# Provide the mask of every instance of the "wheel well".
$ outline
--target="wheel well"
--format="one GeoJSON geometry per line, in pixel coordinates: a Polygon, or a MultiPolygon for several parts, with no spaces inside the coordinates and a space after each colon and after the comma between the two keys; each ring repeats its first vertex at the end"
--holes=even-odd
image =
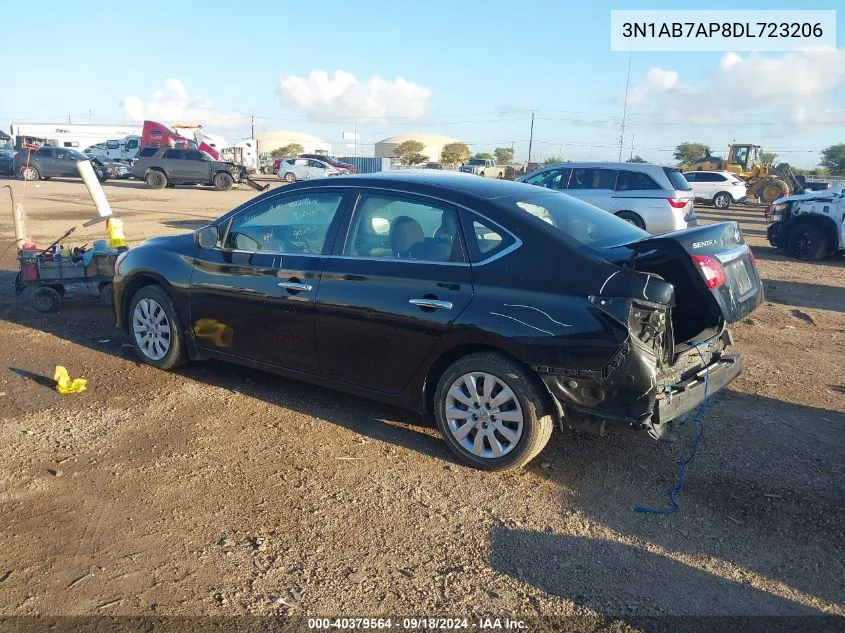
{"type": "MultiPolygon", "coordinates": [[[[170,288],[159,279],[154,276],[141,273],[131,278],[124,287],[120,307],[124,327],[128,330],[129,316],[128,311],[133,297],[143,287],[154,285],[159,286],[170,298],[178,313],[180,309],[170,288]]],[[[181,317],[185,316],[180,314],[181,317]]]]}
{"type": "Polygon", "coordinates": [[[718,191],[715,195],[714,193],[713,199],[721,195],[725,195],[728,196],[733,201],[733,197],[729,192],[725,191],[718,191]]]}
{"type": "MultiPolygon", "coordinates": [[[[511,354],[495,346],[480,344],[462,344],[446,351],[432,363],[427,373],[423,389],[423,413],[432,413],[436,389],[441,377],[452,363],[465,356],[480,352],[494,352],[502,355],[521,365],[525,366],[523,362],[511,354]]],[[[549,400],[549,405],[552,405],[551,395],[542,380],[535,378],[542,389],[542,393],[548,394],[549,400]]],[[[534,372],[530,368],[526,368],[530,375],[534,376],[534,372]]]]}
{"type": "Polygon", "coordinates": [[[819,226],[824,233],[829,242],[828,248],[828,252],[832,253],[841,247],[838,237],[836,224],[833,220],[824,216],[811,214],[807,214],[794,217],[788,228],[787,234],[797,227],[806,224],[813,224],[819,226]]]}
{"type": "Polygon", "coordinates": [[[157,172],[161,173],[166,176],[166,172],[160,167],[148,167],[146,172],[147,174],[151,172],[157,172]]]}

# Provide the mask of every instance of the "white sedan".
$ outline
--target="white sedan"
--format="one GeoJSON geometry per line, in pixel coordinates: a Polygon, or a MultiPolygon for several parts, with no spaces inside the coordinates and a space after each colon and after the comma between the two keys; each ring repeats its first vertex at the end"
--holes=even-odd
{"type": "Polygon", "coordinates": [[[684,173],[685,178],[689,181],[696,201],[709,203],[718,209],[726,209],[732,204],[744,202],[747,196],[746,183],[737,175],[728,171],[693,171],[684,173]]]}
{"type": "Polygon", "coordinates": [[[324,177],[341,175],[340,171],[329,164],[323,161],[311,158],[289,158],[281,161],[278,173],[278,177],[290,183],[300,180],[307,180],[324,177]]]}

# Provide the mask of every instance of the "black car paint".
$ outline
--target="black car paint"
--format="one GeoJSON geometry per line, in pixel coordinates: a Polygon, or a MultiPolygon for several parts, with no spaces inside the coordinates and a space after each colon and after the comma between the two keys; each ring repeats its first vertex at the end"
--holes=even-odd
{"type": "Polygon", "coordinates": [[[195,160],[187,158],[187,154],[200,154],[199,150],[188,150],[166,147],[162,147],[154,155],[137,158],[132,167],[132,174],[135,179],[144,180],[149,170],[157,170],[163,172],[167,177],[168,182],[172,184],[196,184],[209,185],[213,184],[214,178],[218,173],[229,173],[236,183],[246,176],[244,168],[225,161],[216,161],[206,157],[202,160],[195,160]],[[178,158],[165,157],[166,152],[172,152],[177,153],[178,158]]]}
{"type": "MultiPolygon", "coordinates": [[[[723,355],[725,340],[720,331],[699,350],[680,358],[681,367],[667,350],[662,357],[631,334],[630,313],[651,320],[674,304],[674,288],[655,276],[618,266],[607,253],[578,246],[557,230],[529,214],[509,212],[490,200],[514,193],[514,186],[536,194],[532,186],[429,172],[423,176],[352,176],[342,180],[299,183],[262,194],[211,223],[222,237],[231,218],[260,200],[302,191],[339,190],[346,192],[320,255],[278,255],[199,248],[192,235],[155,239],[127,252],[114,279],[117,326],[127,332],[128,307],[135,290],[149,283],[160,283],[171,296],[180,315],[191,358],[223,358],[424,412],[429,411],[437,377],[452,361],[471,351],[500,349],[534,370],[563,407],[642,428],[659,408],[660,391],[702,369],[695,354],[714,366],[723,355]],[[464,232],[473,213],[514,237],[514,247],[507,254],[476,263],[446,264],[341,257],[357,194],[375,189],[431,198],[459,209],[464,232]],[[454,310],[427,312],[407,303],[420,296],[453,302],[454,310]],[[309,294],[279,290],[278,281],[308,282],[314,288],[309,294]],[[213,341],[196,332],[209,324],[227,332],[213,341]],[[260,338],[248,340],[261,328],[266,330],[260,338]]],[[[739,373],[739,362],[721,371],[713,383],[726,384],[739,373]]],[[[738,236],[734,223],[723,223],[708,230],[738,236]]],[[[754,307],[731,308],[728,301],[728,321],[754,307]]],[[[635,260],[641,247],[628,245],[626,258],[635,260]]],[[[652,238],[649,247],[671,243],[669,238],[652,238]]],[[[702,228],[688,230],[685,240],[700,237],[702,228]]],[[[659,337],[672,337],[664,322],[659,337]]]]}

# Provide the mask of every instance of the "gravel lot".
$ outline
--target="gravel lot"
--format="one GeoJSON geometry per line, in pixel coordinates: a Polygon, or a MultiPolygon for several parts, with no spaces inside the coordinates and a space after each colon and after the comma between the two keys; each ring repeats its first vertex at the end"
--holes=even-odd
{"type": "MultiPolygon", "coordinates": [[[[675,461],[698,432],[691,423],[682,427],[676,444],[658,444],[644,437],[555,434],[545,452],[521,473],[486,474],[459,465],[438,438],[432,421],[389,407],[238,367],[208,361],[167,374],[140,364],[94,292],[69,292],[59,313],[39,314],[13,292],[14,249],[4,251],[0,260],[0,560],[0,615],[237,614],[520,616],[587,614],[624,620],[637,614],[756,615],[845,614],[845,449],[845,259],[809,264],[787,260],[767,245],[761,208],[737,208],[722,212],[700,206],[701,221],[739,219],[765,279],[766,303],[735,329],[736,347],[744,356],[745,374],[712,401],[704,417],[705,437],[687,473],[678,514],[663,516],[632,512],[638,504],[662,507],[677,472],[675,461]],[[51,385],[56,364],[88,379],[88,392],[61,397],[51,385]]],[[[223,193],[197,188],[149,190],[141,182],[123,181],[104,185],[130,241],[190,230],[257,194],[250,189],[223,193]]],[[[44,245],[96,213],[81,181],[56,179],[34,184],[7,180],[27,208],[29,233],[44,245]]],[[[0,249],[13,239],[8,202],[3,191],[0,249]]],[[[72,245],[104,237],[101,225],[75,233],[72,245]]]]}

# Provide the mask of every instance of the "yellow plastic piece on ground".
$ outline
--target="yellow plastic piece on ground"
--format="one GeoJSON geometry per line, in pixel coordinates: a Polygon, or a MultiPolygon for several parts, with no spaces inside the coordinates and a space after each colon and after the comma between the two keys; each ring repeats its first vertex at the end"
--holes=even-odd
{"type": "Polygon", "coordinates": [[[66,368],[61,366],[56,366],[54,378],[57,384],[57,390],[63,395],[80,392],[86,390],[87,386],[87,380],[82,378],[71,379],[66,368]]]}
{"type": "Polygon", "coordinates": [[[127,243],[123,230],[122,220],[115,218],[109,218],[106,222],[106,227],[109,238],[108,244],[110,248],[119,248],[127,245],[127,243]]]}

